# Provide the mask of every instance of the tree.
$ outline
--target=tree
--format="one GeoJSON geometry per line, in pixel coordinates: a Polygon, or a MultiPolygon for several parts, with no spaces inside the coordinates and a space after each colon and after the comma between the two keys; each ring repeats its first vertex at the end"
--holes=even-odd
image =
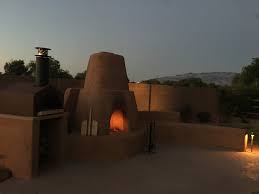
{"type": "MultiPolygon", "coordinates": [[[[74,77],[68,72],[70,71],[61,69],[61,66],[59,61],[53,58],[51,58],[49,62],[49,74],[50,78],[60,78],[71,79],[74,77]]],[[[27,74],[33,76],[34,72],[36,68],[36,63],[35,61],[31,61],[26,65],[27,73],[27,74]]]]}
{"type": "Polygon", "coordinates": [[[145,80],[140,83],[153,84],[161,84],[159,80],[155,79],[151,79],[149,80],[145,80]]]}
{"type": "Polygon", "coordinates": [[[240,78],[241,79],[240,73],[239,73],[235,75],[232,81],[232,85],[238,86],[237,85],[241,82],[240,78]]]}
{"type": "Polygon", "coordinates": [[[237,87],[259,87],[259,58],[253,58],[251,64],[244,67],[242,69],[241,73],[236,75],[233,80],[232,83],[233,86],[237,87]]]}
{"type": "Polygon", "coordinates": [[[168,85],[173,86],[177,85],[178,82],[173,80],[167,80],[163,82],[164,85],[168,85]]]}
{"type": "Polygon", "coordinates": [[[158,84],[174,86],[191,87],[216,87],[216,85],[214,84],[207,84],[202,81],[202,79],[198,78],[187,78],[189,79],[184,79],[177,81],[169,80],[162,82],[156,79],[145,80],[140,83],[154,84],[158,84]]]}
{"type": "Polygon", "coordinates": [[[64,70],[60,68],[62,67],[59,66],[61,66],[59,61],[53,58],[51,58],[49,64],[50,62],[50,78],[61,78],[72,79],[73,77],[69,72],[68,70],[64,70]]]}
{"type": "Polygon", "coordinates": [[[34,76],[34,74],[36,67],[36,62],[34,61],[30,61],[26,66],[27,71],[26,74],[29,75],[34,76]]]}
{"type": "Polygon", "coordinates": [[[205,87],[209,86],[205,83],[199,78],[189,78],[187,79],[179,80],[177,84],[178,86],[191,87],[205,87]]]}
{"type": "Polygon", "coordinates": [[[24,64],[24,61],[22,60],[11,60],[10,62],[6,62],[4,67],[5,73],[5,74],[10,75],[22,75],[26,74],[27,70],[24,64]]]}
{"type": "Polygon", "coordinates": [[[86,73],[86,69],[85,71],[81,73],[77,73],[75,77],[75,79],[85,79],[86,73]]]}
{"type": "MultiPolygon", "coordinates": [[[[68,72],[70,71],[61,69],[57,71],[59,72],[57,73],[55,78],[72,79],[73,79],[73,76],[68,72]]],[[[50,77],[53,78],[55,77],[50,77]]]]}

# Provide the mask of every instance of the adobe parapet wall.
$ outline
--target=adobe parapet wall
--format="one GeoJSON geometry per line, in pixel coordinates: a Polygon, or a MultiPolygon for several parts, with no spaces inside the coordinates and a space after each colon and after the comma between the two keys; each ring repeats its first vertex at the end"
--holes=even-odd
{"type": "MultiPolygon", "coordinates": [[[[129,83],[129,89],[134,92],[136,100],[138,111],[149,111],[149,96],[151,97],[150,106],[151,111],[172,112],[180,112],[186,105],[190,105],[193,113],[194,118],[198,112],[210,112],[215,119],[216,119],[219,113],[218,107],[219,103],[216,89],[212,88],[199,88],[181,87],[177,87],[162,85],[151,85],[151,91],[149,84],[145,84],[129,83]]],[[[83,88],[84,84],[84,80],[66,79],[50,79],[50,84],[58,89],[64,93],[67,88],[83,88]]],[[[25,81],[25,78],[17,76],[12,79],[0,79],[0,88],[12,83],[23,81],[25,81]]]]}
{"type": "Polygon", "coordinates": [[[242,129],[227,127],[201,124],[185,123],[180,123],[160,121],[161,122],[156,122],[156,142],[160,144],[168,143],[172,143],[182,145],[193,145],[201,147],[210,148],[222,148],[233,151],[246,151],[247,142],[246,135],[246,130],[242,129]]]}
{"type": "Polygon", "coordinates": [[[212,88],[200,88],[194,87],[196,88],[186,87],[177,87],[162,85],[153,85],[145,84],[129,83],[129,89],[134,92],[137,104],[138,111],[148,111],[150,106],[150,111],[173,112],[181,112],[186,105],[190,105],[193,117],[196,117],[197,113],[202,112],[210,112],[212,116],[215,120],[218,116],[219,112],[218,105],[219,107],[219,101],[216,89],[212,88]]]}

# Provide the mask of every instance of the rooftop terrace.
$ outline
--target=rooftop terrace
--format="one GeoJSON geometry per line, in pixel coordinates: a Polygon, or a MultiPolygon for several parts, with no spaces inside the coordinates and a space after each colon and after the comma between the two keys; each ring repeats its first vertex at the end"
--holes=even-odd
{"type": "Polygon", "coordinates": [[[44,172],[38,177],[29,181],[12,178],[4,182],[0,186],[0,194],[40,194],[44,193],[55,194],[89,193],[94,194],[164,194],[174,193],[185,194],[192,193],[203,194],[250,194],[259,192],[259,149],[255,149],[254,153],[248,152],[233,152],[218,150],[209,150],[196,148],[173,146],[163,146],[158,148],[156,153],[152,154],[143,154],[131,159],[127,160],[104,162],[66,162],[63,166],[44,172]]]}

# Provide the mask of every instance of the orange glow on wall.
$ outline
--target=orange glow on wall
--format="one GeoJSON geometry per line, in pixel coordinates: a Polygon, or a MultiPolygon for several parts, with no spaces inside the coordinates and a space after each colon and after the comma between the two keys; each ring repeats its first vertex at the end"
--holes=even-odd
{"type": "Polygon", "coordinates": [[[247,150],[248,138],[248,134],[246,134],[244,138],[244,152],[248,151],[247,150]]]}
{"type": "Polygon", "coordinates": [[[111,132],[119,132],[128,131],[128,123],[127,119],[121,110],[116,110],[112,113],[110,121],[110,126],[111,132]]]}

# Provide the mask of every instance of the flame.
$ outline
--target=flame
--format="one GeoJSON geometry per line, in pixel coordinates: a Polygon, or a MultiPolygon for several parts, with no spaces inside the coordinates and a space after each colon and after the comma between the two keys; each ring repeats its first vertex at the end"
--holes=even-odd
{"type": "Polygon", "coordinates": [[[128,122],[123,113],[121,110],[115,110],[112,114],[110,121],[110,128],[112,132],[120,132],[127,131],[128,129],[128,122]]]}

